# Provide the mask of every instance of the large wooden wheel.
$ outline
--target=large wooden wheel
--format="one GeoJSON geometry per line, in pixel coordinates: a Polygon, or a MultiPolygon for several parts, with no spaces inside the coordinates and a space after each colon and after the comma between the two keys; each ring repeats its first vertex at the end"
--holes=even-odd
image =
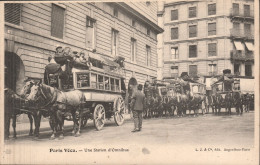
{"type": "Polygon", "coordinates": [[[121,96],[117,98],[114,103],[114,117],[115,123],[119,126],[123,124],[124,122],[125,105],[125,104],[124,100],[121,96]]]}
{"type": "Polygon", "coordinates": [[[93,119],[94,125],[97,130],[101,130],[103,127],[105,123],[105,109],[103,105],[101,104],[97,104],[94,110],[93,117],[93,119]]]}

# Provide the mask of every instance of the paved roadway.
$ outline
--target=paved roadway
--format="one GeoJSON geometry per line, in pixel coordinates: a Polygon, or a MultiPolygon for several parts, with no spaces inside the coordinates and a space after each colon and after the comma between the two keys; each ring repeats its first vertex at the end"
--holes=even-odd
{"type": "Polygon", "coordinates": [[[143,122],[143,130],[140,132],[132,133],[133,125],[133,121],[129,119],[121,126],[116,126],[113,120],[107,121],[102,131],[96,131],[93,125],[92,121],[88,123],[87,127],[82,129],[81,136],[77,137],[71,136],[72,122],[68,121],[65,122],[65,137],[62,141],[57,139],[53,140],[48,139],[51,134],[50,128],[48,126],[48,122],[43,122],[41,130],[40,139],[34,140],[26,134],[29,132],[23,128],[29,128],[29,124],[17,124],[18,136],[16,140],[12,139],[4,142],[8,145],[19,144],[35,144],[40,145],[55,144],[55,146],[66,144],[117,144],[118,142],[122,142],[126,144],[138,142],[139,143],[165,145],[163,144],[179,145],[183,144],[188,145],[203,145],[201,146],[210,145],[242,145],[245,147],[249,147],[253,145],[254,135],[254,111],[250,111],[249,113],[245,113],[241,116],[236,115],[233,109],[232,115],[228,116],[223,113],[219,116],[208,114],[203,116],[201,115],[197,117],[187,117],[177,118],[179,117],[145,119],[143,122]]]}
{"type": "Polygon", "coordinates": [[[17,127],[18,131],[18,136],[16,140],[5,141],[2,158],[4,163],[14,164],[18,163],[27,164],[45,164],[55,163],[66,164],[70,163],[85,164],[138,164],[142,163],[151,164],[159,164],[173,162],[169,164],[235,164],[240,165],[256,164],[256,155],[254,145],[254,110],[249,113],[245,113],[241,116],[237,116],[233,109],[233,114],[230,116],[223,115],[217,116],[210,114],[198,117],[168,118],[157,118],[144,120],[142,132],[132,133],[133,125],[133,120],[128,120],[121,126],[117,127],[113,121],[108,121],[102,131],[96,131],[92,122],[83,130],[80,137],[71,136],[70,132],[72,127],[70,122],[65,122],[66,126],[65,140],[49,140],[51,132],[47,122],[41,122],[41,136],[39,140],[34,140],[27,135],[29,124],[20,123],[17,127]],[[69,149],[76,152],[66,152],[69,149]]]}

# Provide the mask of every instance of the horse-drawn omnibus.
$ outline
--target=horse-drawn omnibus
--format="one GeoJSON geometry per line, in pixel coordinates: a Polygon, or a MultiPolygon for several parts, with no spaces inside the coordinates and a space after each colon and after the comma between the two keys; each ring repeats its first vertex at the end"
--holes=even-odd
{"type": "MultiPolygon", "coordinates": [[[[45,84],[56,87],[62,91],[66,92],[67,91],[79,90],[83,92],[86,99],[84,103],[83,118],[83,126],[86,125],[88,119],[92,119],[97,130],[101,130],[105,124],[105,120],[109,118],[114,117],[115,123],[119,126],[123,124],[124,120],[125,106],[125,101],[124,103],[126,89],[124,81],[124,72],[123,68],[117,63],[113,61],[99,56],[94,54],[88,55],[90,57],[87,59],[88,63],[77,62],[77,60],[68,60],[64,62],[65,69],[57,74],[49,71],[45,73],[45,84]]],[[[53,57],[57,63],[63,63],[59,61],[64,61],[64,57],[53,57]]],[[[68,115],[65,115],[67,120],[71,120],[72,116],[68,112],[68,115]]]]}
{"type": "Polygon", "coordinates": [[[221,108],[226,108],[226,112],[227,110],[228,114],[231,114],[231,108],[235,107],[238,114],[242,113],[242,100],[240,86],[240,79],[237,79],[233,77],[230,73],[231,72],[225,73],[225,70],[223,71],[224,75],[219,78],[218,81],[217,81],[211,85],[212,90],[212,94],[210,97],[212,98],[212,102],[213,106],[212,105],[213,112],[214,114],[214,109],[216,110],[215,112],[217,113],[217,109],[219,114],[221,110],[221,108]]]}

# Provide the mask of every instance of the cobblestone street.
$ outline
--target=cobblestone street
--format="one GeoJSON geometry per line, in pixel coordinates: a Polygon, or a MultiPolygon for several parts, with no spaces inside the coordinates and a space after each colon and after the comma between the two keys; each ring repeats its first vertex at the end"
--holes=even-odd
{"type": "Polygon", "coordinates": [[[55,144],[55,145],[73,144],[101,144],[105,143],[109,144],[118,143],[118,141],[122,142],[126,144],[135,143],[136,141],[149,144],[153,144],[155,143],[160,145],[167,144],[173,145],[178,144],[205,145],[211,144],[212,145],[222,145],[226,144],[233,145],[241,145],[249,147],[253,145],[254,129],[254,111],[250,111],[250,113],[245,113],[241,116],[237,116],[233,110],[232,116],[227,116],[224,112],[219,116],[208,114],[203,116],[195,117],[188,116],[180,118],[176,117],[166,118],[161,118],[145,119],[143,123],[143,131],[135,133],[130,132],[133,128],[133,122],[128,118],[122,126],[116,126],[113,120],[107,122],[102,131],[96,131],[93,125],[93,122],[89,120],[87,127],[82,129],[81,136],[77,137],[71,136],[72,122],[68,121],[65,122],[65,137],[62,141],[57,139],[53,141],[49,140],[51,133],[48,123],[46,121],[42,123],[41,134],[39,140],[34,140],[26,134],[30,131],[24,129],[25,127],[29,129],[29,123],[17,125],[18,133],[18,138],[15,140],[10,140],[5,143],[12,145],[15,141],[16,146],[18,143],[25,144],[30,144],[34,143],[38,145],[55,144]]]}

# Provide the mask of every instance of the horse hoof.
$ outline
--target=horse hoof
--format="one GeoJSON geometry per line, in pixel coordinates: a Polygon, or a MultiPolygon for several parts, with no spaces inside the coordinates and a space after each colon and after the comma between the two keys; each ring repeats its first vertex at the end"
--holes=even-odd
{"type": "Polygon", "coordinates": [[[33,136],[33,133],[29,133],[29,136],[33,136]]]}
{"type": "Polygon", "coordinates": [[[75,137],[79,137],[80,135],[80,133],[76,133],[75,136],[75,137]]]}
{"type": "Polygon", "coordinates": [[[54,137],[50,137],[49,140],[54,140],[56,138],[54,137]]]}

